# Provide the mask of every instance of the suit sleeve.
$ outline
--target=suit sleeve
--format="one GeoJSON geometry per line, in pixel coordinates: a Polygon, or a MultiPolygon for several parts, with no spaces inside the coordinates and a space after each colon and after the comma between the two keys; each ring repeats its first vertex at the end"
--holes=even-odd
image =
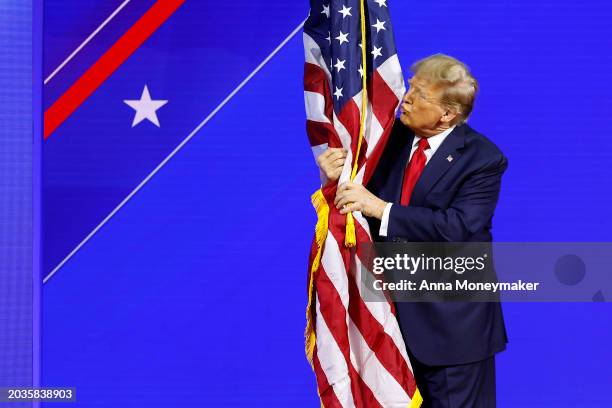
{"type": "Polygon", "coordinates": [[[468,178],[464,183],[455,196],[447,209],[434,210],[426,207],[404,206],[396,203],[391,207],[388,226],[388,237],[400,237],[408,241],[423,242],[459,242],[466,241],[470,236],[483,228],[490,220],[493,215],[498,199],[501,186],[501,178],[507,167],[507,160],[504,155],[499,155],[496,159],[488,163],[468,178]]]}

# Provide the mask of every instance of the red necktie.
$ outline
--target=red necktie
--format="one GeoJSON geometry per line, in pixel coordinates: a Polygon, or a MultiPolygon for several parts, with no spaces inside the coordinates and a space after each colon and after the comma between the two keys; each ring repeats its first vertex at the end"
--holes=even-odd
{"type": "Polygon", "coordinates": [[[406,207],[409,203],[412,192],[426,164],[426,157],[424,151],[430,148],[429,144],[426,138],[423,138],[419,140],[418,146],[405,170],[404,174],[400,204],[406,207]]]}

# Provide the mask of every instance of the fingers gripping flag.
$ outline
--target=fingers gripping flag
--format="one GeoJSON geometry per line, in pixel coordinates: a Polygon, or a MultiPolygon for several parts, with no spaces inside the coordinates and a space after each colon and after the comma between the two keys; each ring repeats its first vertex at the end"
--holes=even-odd
{"type": "Polygon", "coordinates": [[[321,402],[324,407],[391,408],[419,407],[421,402],[392,302],[365,302],[361,292],[360,276],[366,255],[357,243],[373,242],[367,222],[359,211],[346,218],[333,205],[337,184],[349,181],[366,185],[371,176],[391,130],[397,108],[405,90],[400,66],[395,47],[387,0],[310,0],[311,10],[304,27],[305,66],[304,85],[308,136],[315,158],[329,147],[341,147],[347,150],[347,159],[338,183],[328,183],[311,197],[319,217],[309,263],[306,351],[316,375],[321,402]]]}

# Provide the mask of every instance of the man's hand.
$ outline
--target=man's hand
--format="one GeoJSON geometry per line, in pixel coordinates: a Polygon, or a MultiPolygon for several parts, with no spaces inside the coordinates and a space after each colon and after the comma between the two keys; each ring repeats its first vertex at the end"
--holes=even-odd
{"type": "Polygon", "coordinates": [[[382,219],[383,213],[387,203],[368,191],[364,186],[350,182],[346,182],[338,187],[335,199],[335,206],[339,209],[341,214],[345,214],[349,212],[357,211],[361,211],[364,216],[375,217],[373,218],[382,219]]]}
{"type": "Polygon", "coordinates": [[[317,157],[317,163],[323,174],[324,174],[328,181],[335,182],[340,177],[347,155],[347,151],[342,148],[329,148],[317,157]]]}

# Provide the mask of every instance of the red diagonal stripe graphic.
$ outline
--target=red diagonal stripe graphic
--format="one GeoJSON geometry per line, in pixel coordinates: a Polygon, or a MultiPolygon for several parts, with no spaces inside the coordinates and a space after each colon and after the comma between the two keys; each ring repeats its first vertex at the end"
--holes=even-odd
{"type": "Polygon", "coordinates": [[[159,0],[131,27],[121,36],[118,41],[114,44],[59,98],[44,112],[44,136],[45,140],[67,119],[75,112],[78,107],[98,89],[135,51],[183,4],[186,0],[159,0]]]}

